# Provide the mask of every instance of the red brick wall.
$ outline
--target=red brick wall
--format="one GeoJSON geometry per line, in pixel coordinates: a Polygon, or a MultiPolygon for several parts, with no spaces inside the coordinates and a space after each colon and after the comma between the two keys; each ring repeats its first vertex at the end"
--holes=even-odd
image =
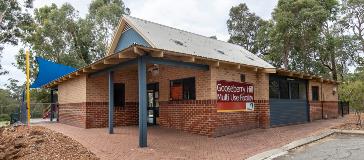
{"type": "MultiPolygon", "coordinates": [[[[108,102],[87,102],[87,119],[86,123],[87,128],[97,128],[108,127],[108,102]]],[[[121,107],[117,106],[114,109],[114,126],[120,126],[137,125],[138,123],[138,107],[137,103],[133,102],[126,102],[125,107],[121,107]]]]}
{"type": "MultiPolygon", "coordinates": [[[[59,122],[70,125],[85,128],[97,128],[108,127],[108,102],[87,102],[85,103],[77,103],[61,104],[59,108],[59,122]]],[[[121,107],[117,106],[114,110],[114,126],[119,126],[138,125],[138,104],[135,102],[126,102],[125,107],[121,107]]]]}
{"type": "Polygon", "coordinates": [[[79,127],[86,128],[86,103],[69,103],[65,104],[59,104],[59,122],[62,123],[70,125],[79,127]]]}
{"type": "Polygon", "coordinates": [[[256,111],[227,113],[221,113],[217,112],[216,104],[216,100],[189,100],[187,101],[176,101],[160,102],[160,114],[159,125],[163,127],[172,128],[192,133],[210,136],[214,137],[221,136],[237,132],[261,127],[264,128],[268,128],[269,126],[269,110],[269,105],[267,101],[256,101],[256,111]]]}
{"type": "Polygon", "coordinates": [[[333,118],[337,118],[339,115],[338,106],[338,102],[336,101],[328,101],[320,102],[322,101],[316,102],[311,102],[313,101],[309,102],[310,106],[310,121],[319,120],[323,118],[325,119],[327,118],[329,119],[333,118]]]}
{"type": "Polygon", "coordinates": [[[310,121],[312,121],[322,119],[322,105],[321,101],[315,101],[317,102],[311,101],[309,102],[310,110],[310,121]]]}
{"type": "Polygon", "coordinates": [[[337,118],[339,115],[338,106],[338,102],[336,101],[324,101],[323,104],[323,110],[324,118],[337,118]]]}
{"type": "Polygon", "coordinates": [[[174,101],[160,102],[159,115],[159,125],[163,127],[172,128],[180,130],[187,132],[198,134],[211,136],[213,132],[214,128],[214,123],[216,119],[216,101],[206,100],[187,100],[185,101],[174,101]]]}

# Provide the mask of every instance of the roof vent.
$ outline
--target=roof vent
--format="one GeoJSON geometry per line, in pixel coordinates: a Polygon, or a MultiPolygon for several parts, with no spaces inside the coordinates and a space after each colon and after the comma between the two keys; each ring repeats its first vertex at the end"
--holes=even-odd
{"type": "Polygon", "coordinates": [[[225,54],[226,53],[220,50],[216,49],[214,50],[221,54],[225,54]]]}
{"type": "Polygon", "coordinates": [[[125,23],[125,26],[122,32],[123,33],[130,29],[132,27],[127,23],[125,23]]]}
{"type": "Polygon", "coordinates": [[[209,38],[217,40],[217,36],[213,35],[215,36],[210,36],[209,38]]]}
{"type": "Polygon", "coordinates": [[[254,61],[256,60],[248,56],[246,56],[247,58],[253,61],[254,61]]]}
{"type": "Polygon", "coordinates": [[[178,45],[183,46],[184,46],[184,43],[180,41],[171,39],[172,41],[178,45]]]}

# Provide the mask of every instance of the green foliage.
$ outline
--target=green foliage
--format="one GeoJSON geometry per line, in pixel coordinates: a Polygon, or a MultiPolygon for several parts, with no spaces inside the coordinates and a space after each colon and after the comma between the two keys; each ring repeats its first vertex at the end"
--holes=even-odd
{"type": "Polygon", "coordinates": [[[130,14],[126,10],[124,4],[122,0],[93,0],[89,8],[89,13],[86,18],[86,21],[92,24],[91,30],[94,35],[95,46],[94,50],[95,50],[97,54],[95,54],[96,58],[100,58],[104,57],[107,50],[107,46],[111,43],[111,36],[119,22],[120,18],[123,14],[130,14]]]}
{"type": "Polygon", "coordinates": [[[339,92],[339,94],[340,100],[349,102],[350,106],[355,112],[357,116],[357,124],[361,125],[362,124],[361,119],[361,114],[364,110],[364,72],[360,72],[358,73],[352,74],[348,79],[347,81],[340,85],[339,92]]]}
{"type": "Polygon", "coordinates": [[[5,114],[9,115],[13,112],[17,111],[18,107],[20,107],[20,103],[16,101],[17,100],[13,98],[10,91],[8,90],[0,89],[0,114],[5,114]]]}
{"type": "Polygon", "coordinates": [[[348,67],[360,62],[364,62],[364,59],[359,57],[357,49],[360,44],[355,35],[351,35],[351,30],[348,30],[349,26],[357,26],[357,32],[364,33],[364,25],[358,28],[359,22],[364,22],[364,20],[360,19],[352,20],[354,18],[348,14],[348,8],[352,9],[351,13],[356,13],[356,15],[364,16],[362,6],[364,0],[354,0],[348,1],[349,7],[342,5],[336,0],[279,0],[277,6],[273,11],[271,20],[264,21],[249,10],[244,3],[230,9],[230,18],[227,23],[230,35],[230,42],[238,44],[258,55],[276,67],[316,74],[320,74],[326,78],[331,78],[335,80],[343,80],[345,75],[349,71],[348,67]],[[346,15],[343,17],[343,10],[346,15]],[[348,17],[352,17],[349,22],[348,17]]]}
{"type": "Polygon", "coordinates": [[[318,39],[321,33],[323,24],[327,21],[332,18],[332,15],[336,10],[338,4],[336,0],[326,0],[322,1],[314,0],[280,0],[277,7],[272,14],[273,20],[275,24],[271,34],[273,42],[271,46],[273,54],[280,57],[283,57],[280,64],[283,64],[284,68],[292,69],[307,72],[313,71],[311,61],[313,57],[312,53],[316,52],[318,39]]]}
{"type": "Polygon", "coordinates": [[[0,122],[5,121],[10,121],[10,116],[7,114],[0,114],[0,122]]]}
{"type": "MultiPolygon", "coordinates": [[[[120,0],[95,0],[90,4],[89,13],[86,18],[82,18],[78,15],[78,11],[74,8],[70,4],[66,3],[59,7],[54,4],[35,9],[34,12],[34,18],[29,18],[31,23],[27,23],[21,26],[26,31],[22,38],[22,41],[31,48],[31,64],[31,76],[33,80],[37,74],[37,67],[35,61],[35,57],[38,56],[59,63],[77,68],[84,66],[91,63],[100,58],[105,56],[107,46],[111,38],[112,32],[118,24],[119,19],[125,11],[124,3],[120,0]]],[[[16,57],[17,63],[15,65],[25,73],[25,54],[23,50],[20,50],[16,57]]]]}
{"type": "Polygon", "coordinates": [[[257,43],[258,36],[260,28],[262,28],[262,26],[265,26],[267,22],[266,22],[256,15],[249,10],[245,3],[242,3],[237,6],[231,8],[230,11],[229,15],[230,17],[227,22],[227,25],[230,36],[229,42],[232,43],[237,44],[242,46],[251,52],[255,54],[264,54],[264,47],[257,43]],[[259,49],[262,48],[262,50],[259,49]]]}
{"type": "MultiPolygon", "coordinates": [[[[20,3],[16,0],[1,0],[0,3],[0,59],[2,58],[1,54],[3,49],[3,45],[5,44],[18,45],[18,39],[22,37],[24,33],[24,31],[21,26],[25,24],[28,24],[30,19],[30,15],[24,12],[23,11],[20,3]]],[[[32,0],[27,0],[24,2],[26,8],[31,8],[32,6],[32,0]]],[[[4,71],[0,62],[0,75],[3,75],[8,73],[8,71],[4,71]]]]}

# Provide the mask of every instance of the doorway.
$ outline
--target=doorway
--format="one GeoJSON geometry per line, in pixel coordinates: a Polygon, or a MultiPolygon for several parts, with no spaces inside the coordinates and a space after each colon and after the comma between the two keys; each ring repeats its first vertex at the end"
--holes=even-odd
{"type": "Polygon", "coordinates": [[[147,85],[147,99],[148,103],[147,107],[148,119],[148,125],[156,125],[158,124],[159,114],[159,83],[152,83],[147,85]]]}

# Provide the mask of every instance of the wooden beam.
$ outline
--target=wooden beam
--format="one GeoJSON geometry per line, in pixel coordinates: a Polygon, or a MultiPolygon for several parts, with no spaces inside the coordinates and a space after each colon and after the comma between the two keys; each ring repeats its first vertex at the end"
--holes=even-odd
{"type": "Polygon", "coordinates": [[[81,74],[81,72],[83,71],[78,71],[76,72],[76,76],[82,75],[81,74]]]}
{"type": "Polygon", "coordinates": [[[105,59],[103,62],[103,64],[110,65],[117,64],[121,61],[118,59],[105,59]]]}
{"type": "Polygon", "coordinates": [[[304,78],[304,74],[302,72],[299,76],[299,78],[303,79],[304,78]]]}
{"type": "Polygon", "coordinates": [[[133,49],[134,53],[138,54],[139,55],[143,55],[146,53],[144,51],[137,47],[134,47],[133,49]]]}
{"type": "Polygon", "coordinates": [[[93,71],[93,69],[91,68],[85,68],[84,67],[83,72],[88,73],[93,71]]]}
{"type": "Polygon", "coordinates": [[[157,57],[161,58],[164,57],[164,52],[162,51],[154,51],[149,54],[153,57],[157,57]]]}
{"type": "Polygon", "coordinates": [[[253,70],[254,72],[258,72],[258,68],[256,67],[254,67],[253,70]]]}
{"type": "Polygon", "coordinates": [[[239,71],[241,69],[241,65],[239,64],[237,64],[236,67],[239,71]]]}
{"type": "Polygon", "coordinates": [[[184,56],[180,58],[182,61],[187,62],[195,62],[195,57],[191,56],[184,56]]]}
{"type": "Polygon", "coordinates": [[[91,65],[91,69],[96,70],[98,70],[103,68],[106,66],[102,63],[97,64],[91,65]]]}
{"type": "Polygon", "coordinates": [[[123,53],[121,54],[120,52],[119,57],[121,59],[130,59],[138,57],[132,53],[123,53]]]}
{"type": "Polygon", "coordinates": [[[264,70],[263,68],[263,73],[276,73],[277,72],[275,68],[265,68],[264,70]]]}

